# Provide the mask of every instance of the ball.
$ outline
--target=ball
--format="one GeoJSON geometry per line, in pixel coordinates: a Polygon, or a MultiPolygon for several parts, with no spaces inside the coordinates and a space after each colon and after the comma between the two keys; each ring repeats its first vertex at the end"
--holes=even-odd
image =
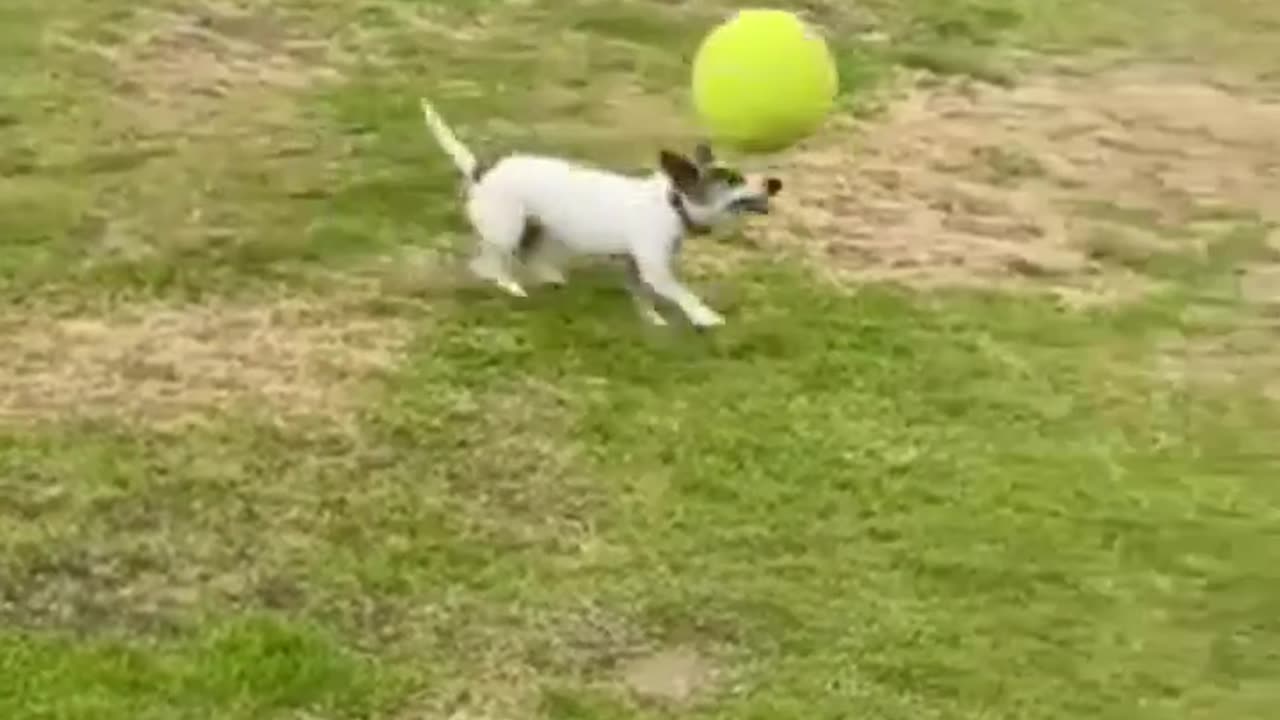
{"type": "Polygon", "coordinates": [[[838,88],[838,72],[825,40],[796,15],[782,10],[752,9],[741,11],[712,30],[699,45],[692,68],[692,88],[695,111],[713,141],[746,152],[772,152],[788,146],[817,130],[833,106],[838,88]]]}

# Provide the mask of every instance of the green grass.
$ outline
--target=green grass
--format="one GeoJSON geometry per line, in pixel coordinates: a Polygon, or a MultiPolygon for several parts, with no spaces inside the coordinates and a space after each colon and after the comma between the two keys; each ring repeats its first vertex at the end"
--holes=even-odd
{"type": "Polygon", "coordinates": [[[182,644],[160,641],[138,646],[105,640],[86,643],[8,632],[0,643],[0,666],[4,671],[0,707],[8,717],[97,719],[155,717],[225,717],[227,712],[254,717],[307,706],[323,713],[368,714],[393,688],[388,675],[378,676],[372,664],[345,650],[319,630],[267,620],[247,618],[202,631],[198,637],[182,644]]]}
{"type": "MultiPolygon", "coordinates": [[[[202,119],[159,128],[162,113],[128,115],[109,70],[85,44],[119,44],[156,21],[127,8],[180,6],[149,2],[8,3],[0,12],[0,328],[100,314],[107,306],[339,298],[344,312],[406,330],[411,340],[392,366],[367,378],[351,413],[282,419],[267,400],[205,413],[198,425],[178,432],[124,416],[0,418],[0,716],[7,718],[669,718],[1265,718],[1280,702],[1280,574],[1272,555],[1280,513],[1275,403],[1258,391],[1269,379],[1246,374],[1204,385],[1192,341],[1229,332],[1260,312],[1234,291],[1236,266],[1274,261],[1265,221],[1233,213],[1204,256],[1138,256],[1108,244],[1109,261],[1165,283],[1131,305],[1074,310],[1039,295],[830,286],[796,263],[758,259],[694,277],[730,324],[712,335],[642,328],[607,270],[589,271],[567,289],[517,304],[485,290],[411,296],[367,291],[375,266],[417,248],[449,254],[466,230],[456,210],[454,177],[422,135],[414,98],[430,92],[483,150],[518,145],[580,152],[601,162],[644,164],[654,143],[691,140],[687,119],[604,114],[607,98],[681,109],[687,57],[717,11],[650,2],[256,2],[248,37],[328,38],[315,62],[340,68],[341,79],[290,86],[233,85],[216,104],[184,95],[202,119]],[[720,678],[685,701],[661,702],[627,691],[629,662],[672,647],[693,647],[720,678]]],[[[1026,49],[1079,54],[1118,44],[1156,59],[1202,50],[1218,62],[1268,73],[1274,13],[1246,4],[1180,0],[1168,21],[1153,22],[1150,3],[983,2],[869,2],[888,44],[858,41],[865,19],[842,3],[814,3],[840,57],[848,106],[871,114],[881,86],[900,65],[1016,83],[1026,49]]],[[[989,160],[1009,185],[1041,174],[1013,149],[989,160]]],[[[1081,209],[1120,225],[1151,226],[1150,216],[1103,204],[1081,209]]],[[[320,383],[296,367],[277,380],[320,383]]],[[[120,363],[125,381],[155,371],[120,363]]],[[[339,365],[355,350],[320,346],[339,365]]]]}

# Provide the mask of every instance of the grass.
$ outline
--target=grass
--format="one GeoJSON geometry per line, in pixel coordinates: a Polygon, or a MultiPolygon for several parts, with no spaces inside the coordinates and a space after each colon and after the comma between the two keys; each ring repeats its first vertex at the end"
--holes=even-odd
{"type": "Polygon", "coordinates": [[[377,708],[378,698],[385,696],[386,676],[378,677],[371,663],[348,652],[321,631],[263,619],[247,618],[204,630],[199,637],[180,644],[157,642],[141,647],[106,640],[83,644],[50,638],[12,634],[5,637],[0,656],[5,673],[4,710],[13,717],[106,718],[171,717],[221,717],[226,712],[259,716],[307,703],[320,712],[367,713],[377,708]]]}
{"type": "MultiPolygon", "coordinates": [[[[647,2],[234,2],[199,21],[165,0],[40,3],[18,0],[0,9],[0,329],[25,328],[11,354],[67,363],[83,414],[55,378],[14,360],[5,392],[36,376],[25,415],[0,416],[0,711],[5,718],[771,718],[1264,718],[1279,703],[1280,575],[1271,556],[1280,509],[1272,431],[1280,416],[1259,375],[1221,376],[1183,341],[1226,333],[1263,312],[1236,291],[1236,267],[1268,261],[1266,222],[1242,215],[1204,257],[1135,255],[1108,241],[1094,249],[1167,283],[1131,305],[1071,310],[1043,296],[821,284],[800,264],[757,260],[694,275],[730,325],[712,336],[642,329],[606,271],[519,305],[483,290],[413,295],[374,289],[381,264],[404,264],[415,249],[448,255],[465,230],[453,205],[454,178],[422,137],[413,98],[430,91],[481,149],[526,146],[581,152],[604,163],[644,164],[653,145],[693,137],[679,113],[687,56],[719,11],[647,2]],[[259,326],[156,320],[157,336],[85,354],[85,328],[111,311],[274,304],[283,295],[310,308],[299,321],[264,311],[259,326]],[[218,379],[220,344],[312,338],[278,328],[298,321],[333,325],[324,342],[277,370],[291,407],[218,379]],[[633,691],[629,667],[674,648],[692,649],[714,680],[662,700],[633,691]],[[202,373],[210,404],[178,428],[109,409],[202,373]],[[341,313],[407,335],[391,367],[350,380],[367,337],[346,332],[341,313]],[[177,26],[177,40],[158,58],[128,43],[177,26]],[[36,319],[54,350],[31,347],[36,319]]],[[[1256,5],[1181,0],[1157,23],[1148,3],[917,2],[867,2],[873,21],[839,3],[811,3],[834,37],[852,110],[866,111],[901,64],[1015,83],[1028,49],[1089,57],[1099,44],[1160,58],[1196,52],[1265,77],[1275,14],[1256,5]],[[869,23],[890,37],[883,45],[856,40],[869,23]]],[[[1014,150],[988,159],[1009,185],[1041,173],[1014,150]]],[[[1140,211],[1094,206],[1118,225],[1151,224],[1140,211]]]]}

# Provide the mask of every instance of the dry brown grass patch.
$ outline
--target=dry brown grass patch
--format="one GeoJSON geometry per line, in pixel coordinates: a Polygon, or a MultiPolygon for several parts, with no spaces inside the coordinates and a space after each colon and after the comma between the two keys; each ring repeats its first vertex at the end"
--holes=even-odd
{"type": "Polygon", "coordinates": [[[917,85],[889,106],[886,116],[870,123],[840,122],[818,142],[778,158],[788,181],[786,219],[763,231],[764,244],[815,259],[835,277],[885,279],[914,285],[1047,286],[1077,294],[1126,297],[1148,282],[1140,273],[1091,258],[1087,240],[1103,229],[1177,252],[1197,249],[1176,243],[1171,234],[1233,213],[1260,214],[1265,220],[1280,220],[1280,172],[1280,106],[1174,68],[1133,68],[1069,76],[1059,74],[1035,77],[1011,89],[957,81],[917,85]],[[1085,212],[1090,206],[1110,208],[1115,212],[1085,212]]]}
{"type": "Polygon", "coordinates": [[[264,227],[303,228],[299,199],[319,197],[330,188],[333,160],[344,148],[327,136],[321,121],[299,113],[299,97],[341,78],[335,53],[326,41],[302,34],[302,24],[266,0],[217,0],[209,2],[140,7],[109,16],[95,25],[67,20],[51,32],[51,41],[62,54],[91,69],[98,92],[83,94],[86,116],[74,135],[66,138],[74,169],[82,174],[86,208],[81,228],[87,264],[127,263],[179,254],[231,256],[249,244],[262,255],[294,254],[300,239],[277,231],[264,240],[264,227]]]}
{"type": "Polygon", "coordinates": [[[1280,265],[1272,264],[1253,264],[1240,269],[1240,285],[1241,293],[1245,301],[1261,309],[1263,313],[1275,317],[1280,317],[1280,265]]]}
{"type": "Polygon", "coordinates": [[[140,8],[121,30],[125,39],[115,44],[96,43],[81,47],[103,59],[113,74],[117,102],[129,121],[138,128],[155,133],[196,133],[230,117],[239,123],[251,120],[257,125],[290,119],[288,95],[339,77],[332,65],[324,59],[324,45],[310,39],[295,37],[285,19],[272,14],[267,4],[245,0],[202,2],[180,12],[140,8]]]}
{"type": "Polygon", "coordinates": [[[668,709],[687,709],[712,696],[732,674],[717,656],[688,644],[667,645],[653,640],[642,626],[587,602],[557,608],[520,608],[517,613],[495,613],[493,606],[452,607],[445,611],[461,631],[449,635],[450,661],[442,663],[442,678],[427,695],[414,702],[406,717],[436,718],[533,717],[557,683],[581,686],[623,702],[666,705],[668,709]]]}
{"type": "Polygon", "coordinates": [[[74,418],[107,418],[159,427],[183,427],[226,412],[249,410],[275,420],[303,417],[345,419],[359,404],[358,390],[370,376],[393,367],[409,334],[404,322],[362,315],[342,306],[315,299],[287,298],[261,304],[218,302],[190,305],[134,304],[91,315],[10,309],[0,319],[8,344],[0,362],[0,420],[11,423],[74,418]]]}
{"type": "Polygon", "coordinates": [[[1184,388],[1217,392],[1227,389],[1241,389],[1253,396],[1280,403],[1280,341],[1280,318],[1254,318],[1247,322],[1239,322],[1231,329],[1192,338],[1179,337],[1168,339],[1158,360],[1157,372],[1166,379],[1184,388]]]}
{"type": "Polygon", "coordinates": [[[618,76],[595,79],[590,90],[547,89],[547,103],[558,119],[542,123],[539,129],[560,146],[583,151],[613,163],[638,169],[656,169],[658,150],[663,147],[690,152],[697,136],[678,92],[655,93],[638,85],[633,77],[618,76]]]}
{"type": "Polygon", "coordinates": [[[1208,329],[1188,336],[1176,335],[1168,337],[1161,345],[1156,371],[1162,377],[1186,389],[1217,394],[1224,390],[1239,389],[1252,396],[1280,403],[1280,264],[1253,262],[1237,268],[1232,285],[1219,297],[1208,297],[1188,309],[1188,318],[1193,324],[1201,324],[1208,329]]]}

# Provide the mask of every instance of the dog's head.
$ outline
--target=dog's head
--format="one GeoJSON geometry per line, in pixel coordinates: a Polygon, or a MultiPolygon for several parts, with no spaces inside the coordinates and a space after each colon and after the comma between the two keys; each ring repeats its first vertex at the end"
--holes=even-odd
{"type": "Polygon", "coordinates": [[[661,151],[659,159],[661,169],[670,181],[690,220],[700,225],[711,226],[730,218],[751,214],[769,214],[770,200],[782,190],[782,181],[774,177],[749,179],[733,167],[718,162],[710,146],[704,143],[698,145],[692,158],[667,150],[661,151]]]}

